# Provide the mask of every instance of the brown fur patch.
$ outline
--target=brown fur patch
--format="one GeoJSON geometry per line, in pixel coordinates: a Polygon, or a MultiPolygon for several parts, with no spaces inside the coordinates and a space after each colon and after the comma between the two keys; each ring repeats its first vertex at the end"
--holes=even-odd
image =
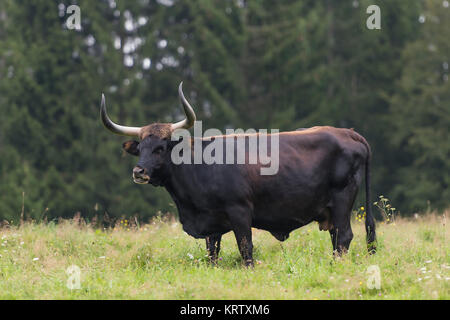
{"type": "Polygon", "coordinates": [[[166,138],[170,138],[172,133],[171,126],[171,124],[165,123],[155,123],[141,128],[140,137],[141,141],[142,140],[151,135],[157,136],[158,137],[162,139],[166,138]]]}
{"type": "Polygon", "coordinates": [[[129,140],[131,141],[127,141],[123,143],[123,148],[126,150],[128,150],[133,146],[134,142],[135,141],[129,140]]]}

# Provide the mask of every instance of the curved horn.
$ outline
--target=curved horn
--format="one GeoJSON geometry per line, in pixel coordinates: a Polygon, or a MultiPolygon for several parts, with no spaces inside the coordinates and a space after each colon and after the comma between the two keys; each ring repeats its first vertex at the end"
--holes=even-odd
{"type": "Polygon", "coordinates": [[[181,102],[183,106],[184,111],[186,115],[186,119],[183,120],[179,122],[172,124],[171,127],[172,131],[178,129],[182,128],[187,129],[191,128],[196,120],[196,116],[194,110],[184,96],[182,89],[182,86],[183,82],[181,82],[179,86],[179,94],[181,102]]]}
{"type": "Polygon", "coordinates": [[[139,127],[131,127],[118,125],[111,121],[107,114],[106,109],[105,97],[102,93],[102,98],[100,112],[101,118],[104,125],[107,129],[116,134],[130,136],[139,136],[140,134],[141,128],[139,127]]]}

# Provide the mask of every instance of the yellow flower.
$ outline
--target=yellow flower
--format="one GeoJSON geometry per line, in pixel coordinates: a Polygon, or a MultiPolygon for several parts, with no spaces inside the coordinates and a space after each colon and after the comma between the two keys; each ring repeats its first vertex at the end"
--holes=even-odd
{"type": "Polygon", "coordinates": [[[363,211],[364,211],[364,207],[362,205],[360,209],[363,211]]]}

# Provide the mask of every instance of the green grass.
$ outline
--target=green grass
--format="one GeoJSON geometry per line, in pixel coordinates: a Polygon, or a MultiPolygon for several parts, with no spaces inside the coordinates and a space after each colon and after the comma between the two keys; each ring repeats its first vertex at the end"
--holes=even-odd
{"type": "Polygon", "coordinates": [[[122,224],[113,230],[101,230],[71,221],[45,224],[25,223],[20,227],[0,228],[0,299],[450,299],[450,267],[448,241],[448,227],[443,216],[427,216],[412,220],[398,219],[395,224],[378,224],[378,253],[371,256],[366,253],[364,222],[352,221],[354,237],[348,254],[341,258],[334,259],[331,253],[331,242],[328,232],[320,232],[316,222],[295,231],[287,241],[280,243],[267,232],[253,229],[255,269],[244,268],[232,233],[225,235],[222,242],[222,249],[217,267],[210,265],[206,256],[204,240],[196,240],[183,232],[180,224],[174,220],[163,221],[158,220],[138,228],[130,228],[122,224]],[[368,278],[367,267],[377,265],[381,272],[381,289],[368,289],[366,283],[368,278]],[[67,289],[68,275],[65,270],[72,265],[79,266],[81,274],[80,281],[81,289],[67,289]]]}

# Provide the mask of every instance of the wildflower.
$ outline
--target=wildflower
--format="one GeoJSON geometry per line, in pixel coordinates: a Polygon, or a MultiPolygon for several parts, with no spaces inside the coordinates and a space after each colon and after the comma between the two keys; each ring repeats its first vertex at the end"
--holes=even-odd
{"type": "Polygon", "coordinates": [[[99,259],[105,259],[107,257],[103,256],[100,256],[99,259]]]}
{"type": "Polygon", "coordinates": [[[428,264],[431,263],[432,261],[433,260],[428,260],[424,262],[428,264]]]}
{"type": "Polygon", "coordinates": [[[364,211],[364,205],[363,207],[362,205],[360,209],[363,211],[364,211]]]}
{"type": "Polygon", "coordinates": [[[37,257],[33,258],[33,261],[38,261],[39,259],[40,258],[37,257]]]}
{"type": "Polygon", "coordinates": [[[187,255],[191,260],[194,259],[193,255],[190,253],[187,254],[187,255]]]}

